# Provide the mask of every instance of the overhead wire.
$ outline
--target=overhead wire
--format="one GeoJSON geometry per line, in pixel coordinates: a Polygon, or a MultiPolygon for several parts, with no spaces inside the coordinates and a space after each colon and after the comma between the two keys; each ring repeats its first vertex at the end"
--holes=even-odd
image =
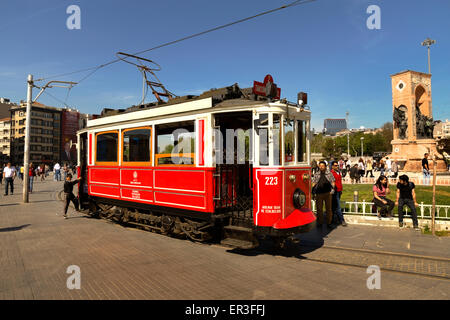
{"type": "MultiPolygon", "coordinates": [[[[168,42],[162,44],[151,48],[139,51],[132,55],[137,55],[151,51],[168,46],[209,33],[251,20],[252,19],[275,12],[284,9],[308,3],[318,1],[316,0],[297,0],[285,5],[280,7],[265,11],[255,15],[241,19],[222,25],[200,32],[175,40],[168,42]]],[[[56,78],[58,78],[71,75],[88,71],[92,71],[85,76],[79,80],[75,86],[79,84],[91,76],[99,70],[105,67],[115,63],[124,60],[122,59],[118,58],[105,63],[100,65],[71,72],[59,74],[42,78],[35,80],[36,82],[56,78]]],[[[66,101],[62,103],[67,106],[66,102],[69,96],[71,87],[68,91],[66,98],[66,101]]],[[[61,102],[63,101],[53,97],[61,102]]],[[[145,95],[146,97],[147,93],[146,91],[145,95]]],[[[50,94],[45,92],[51,96],[50,94]]]]}
{"type": "Polygon", "coordinates": [[[68,108],[70,108],[69,104],[68,106],[67,103],[62,100],[58,98],[46,91],[43,92],[48,95],[54,99],[55,100],[61,103],[67,107],[68,108]]]}
{"type": "MultiPolygon", "coordinates": [[[[235,21],[197,33],[175,40],[147,49],[133,53],[136,55],[144,53],[164,47],[174,44],[218,30],[240,23],[262,16],[268,14],[287,8],[304,4],[311,2],[318,1],[316,0],[296,0],[286,5],[257,14],[246,18],[240,19],[235,21]]],[[[84,72],[94,70],[86,76],[81,79],[78,83],[84,80],[93,74],[100,69],[117,62],[121,61],[123,59],[115,59],[104,64],[67,73],[58,74],[35,80],[36,81],[41,81],[49,79],[56,78],[84,72]]]]}

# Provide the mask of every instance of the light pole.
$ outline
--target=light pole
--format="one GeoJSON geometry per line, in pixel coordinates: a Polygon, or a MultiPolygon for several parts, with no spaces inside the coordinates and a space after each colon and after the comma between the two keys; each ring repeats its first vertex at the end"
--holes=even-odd
{"type": "Polygon", "coordinates": [[[349,158],[350,156],[350,152],[349,135],[350,131],[348,123],[349,112],[347,110],[346,114],[346,118],[347,134],[347,154],[349,158]]]}
{"type": "Polygon", "coordinates": [[[29,162],[30,156],[29,152],[30,146],[31,116],[32,100],[32,89],[34,85],[33,81],[33,77],[30,73],[27,80],[27,98],[26,117],[25,126],[24,160],[24,169],[23,192],[23,202],[28,204],[29,200],[28,190],[29,184],[29,162]]]}
{"type": "Polygon", "coordinates": [[[436,40],[433,40],[429,38],[428,38],[422,42],[422,46],[426,46],[428,49],[428,73],[431,74],[430,59],[430,46],[436,43],[436,40]]]}
{"type": "Polygon", "coordinates": [[[361,139],[361,157],[363,157],[363,145],[364,137],[359,138],[361,139]]]}

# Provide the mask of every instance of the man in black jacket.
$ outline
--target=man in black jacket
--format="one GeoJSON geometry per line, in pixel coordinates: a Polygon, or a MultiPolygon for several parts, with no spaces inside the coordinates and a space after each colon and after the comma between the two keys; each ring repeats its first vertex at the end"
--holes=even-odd
{"type": "Polygon", "coordinates": [[[64,205],[64,218],[67,219],[67,212],[70,201],[72,201],[77,211],[79,210],[79,205],[78,200],[73,193],[73,186],[81,180],[77,179],[73,181],[71,181],[72,178],[72,174],[68,173],[64,185],[64,200],[65,204],[64,205]]]}
{"type": "Polygon", "coordinates": [[[399,181],[397,184],[397,192],[396,205],[398,205],[399,223],[399,227],[402,228],[404,227],[403,218],[403,208],[405,205],[409,207],[411,211],[411,215],[413,222],[413,228],[416,230],[420,230],[418,226],[418,222],[417,215],[415,207],[419,205],[416,200],[415,187],[414,183],[409,181],[409,177],[407,175],[403,175],[399,177],[399,181]]]}

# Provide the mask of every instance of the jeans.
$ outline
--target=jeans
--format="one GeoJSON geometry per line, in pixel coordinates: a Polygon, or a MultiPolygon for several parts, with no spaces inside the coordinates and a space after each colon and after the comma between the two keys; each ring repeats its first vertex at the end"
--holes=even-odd
{"type": "Polygon", "coordinates": [[[29,176],[29,192],[32,192],[33,190],[33,188],[34,176],[29,176]]]}
{"type": "Polygon", "coordinates": [[[55,170],[55,181],[61,181],[61,177],[60,170],[55,170]]]}
{"type": "Polygon", "coordinates": [[[400,198],[398,202],[398,207],[399,221],[400,223],[403,222],[403,209],[404,205],[407,205],[410,209],[414,227],[418,226],[418,222],[416,210],[414,201],[411,199],[404,199],[400,198]]]}
{"type": "Polygon", "coordinates": [[[344,217],[343,216],[341,207],[340,202],[342,191],[338,191],[340,192],[335,192],[332,196],[332,204],[333,212],[338,218],[341,223],[344,221],[344,217]]]}
{"type": "Polygon", "coordinates": [[[79,205],[78,200],[73,193],[64,193],[64,201],[65,199],[64,208],[64,216],[68,215],[67,214],[68,209],[70,202],[71,201],[72,201],[77,211],[78,209],[79,211],[79,205]]]}
{"type": "Polygon", "coordinates": [[[12,194],[14,193],[14,189],[13,178],[11,177],[7,178],[5,178],[5,195],[8,195],[8,185],[10,185],[11,193],[12,194]]]}
{"type": "Polygon", "coordinates": [[[423,170],[423,183],[426,185],[428,185],[430,180],[430,174],[428,170],[424,169],[423,170]]]}
{"type": "Polygon", "coordinates": [[[332,220],[332,200],[331,193],[329,192],[327,193],[321,193],[316,195],[316,200],[317,220],[317,224],[322,226],[323,222],[323,205],[325,202],[326,212],[326,222],[327,224],[331,224],[332,220]]]}
{"type": "Polygon", "coordinates": [[[385,197],[381,196],[379,197],[387,202],[386,204],[376,198],[372,199],[375,204],[379,209],[379,213],[381,214],[386,213],[389,217],[392,213],[392,211],[395,205],[395,202],[385,197]]]}

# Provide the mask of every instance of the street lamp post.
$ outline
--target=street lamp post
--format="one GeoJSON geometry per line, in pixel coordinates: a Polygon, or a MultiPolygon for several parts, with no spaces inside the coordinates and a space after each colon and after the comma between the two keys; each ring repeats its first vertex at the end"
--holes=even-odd
{"type": "Polygon", "coordinates": [[[422,42],[422,46],[426,46],[428,49],[428,73],[431,74],[430,57],[430,49],[431,45],[435,44],[436,42],[436,40],[433,40],[429,38],[428,38],[422,42]]]}
{"type": "Polygon", "coordinates": [[[363,145],[364,137],[359,138],[361,139],[361,157],[363,157],[363,145]]]}
{"type": "Polygon", "coordinates": [[[347,154],[349,158],[350,156],[350,150],[349,135],[350,131],[348,123],[349,112],[347,110],[346,114],[346,118],[347,134],[347,154]]]}

